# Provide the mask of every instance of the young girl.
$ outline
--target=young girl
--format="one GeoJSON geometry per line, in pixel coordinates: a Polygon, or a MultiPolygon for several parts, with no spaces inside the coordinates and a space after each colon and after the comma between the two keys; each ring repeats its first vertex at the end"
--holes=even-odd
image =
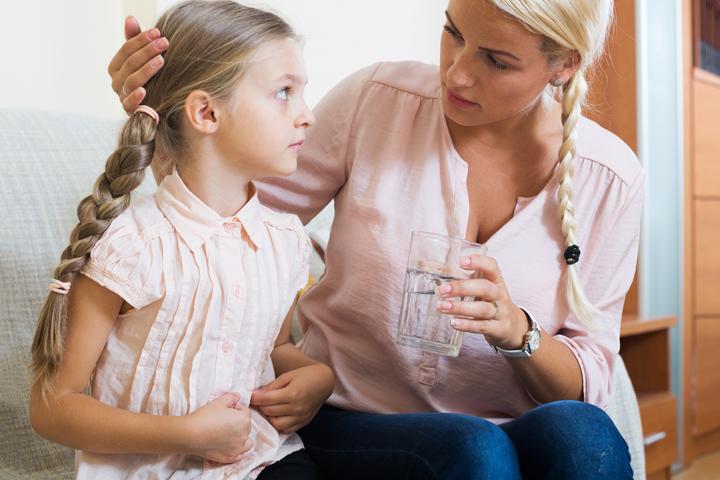
{"type": "Polygon", "coordinates": [[[251,179],[294,172],[306,128],[315,122],[302,97],[306,74],[297,38],[289,26],[275,15],[227,1],[187,1],[166,12],[156,26],[173,43],[165,55],[165,69],[146,86],[146,104],[135,110],[123,128],[117,150],[112,153],[90,196],[82,200],[77,210],[79,221],[62,256],[39,320],[33,346],[33,388],[30,409],[32,427],[46,438],[78,449],[77,478],[238,478],[316,478],[314,467],[295,432],[309,421],[332,391],[333,377],[328,367],[308,359],[289,342],[290,316],[296,294],[306,282],[310,244],[297,217],[273,212],[259,204],[251,179]],[[157,147],[176,167],[151,197],[130,196],[141,181],[157,147]],[[248,407],[252,398],[264,412],[248,407]]]}

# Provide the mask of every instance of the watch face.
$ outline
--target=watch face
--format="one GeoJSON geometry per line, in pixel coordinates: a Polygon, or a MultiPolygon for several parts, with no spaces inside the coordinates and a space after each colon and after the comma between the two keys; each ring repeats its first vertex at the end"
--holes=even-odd
{"type": "Polygon", "coordinates": [[[541,335],[539,330],[531,330],[528,341],[528,348],[531,353],[536,351],[539,348],[541,335]]]}

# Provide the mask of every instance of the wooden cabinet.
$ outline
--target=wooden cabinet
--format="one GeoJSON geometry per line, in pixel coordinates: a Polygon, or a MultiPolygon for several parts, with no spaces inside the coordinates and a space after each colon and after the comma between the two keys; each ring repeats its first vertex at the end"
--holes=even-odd
{"type": "Polygon", "coordinates": [[[670,343],[669,330],[676,322],[676,317],[668,317],[653,319],[640,319],[634,315],[626,315],[623,319],[621,331],[621,344],[620,353],[625,363],[637,395],[641,417],[645,447],[647,478],[669,479],[671,466],[677,459],[677,400],[670,390],[670,343]]]}
{"type": "Polygon", "coordinates": [[[684,257],[683,354],[683,385],[684,401],[683,460],[686,465],[700,456],[720,449],[720,310],[720,76],[712,73],[718,65],[711,61],[720,51],[720,3],[696,0],[683,0],[684,69],[684,145],[683,173],[684,181],[683,216],[684,257]]]}

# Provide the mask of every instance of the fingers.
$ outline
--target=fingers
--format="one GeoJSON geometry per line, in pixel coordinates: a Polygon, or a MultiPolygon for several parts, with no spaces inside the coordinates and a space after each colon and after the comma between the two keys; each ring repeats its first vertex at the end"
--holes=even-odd
{"type": "Polygon", "coordinates": [[[125,36],[126,40],[127,40],[135,36],[141,32],[140,24],[137,19],[133,16],[129,16],[125,18],[124,32],[125,36]]]}
{"type": "Polygon", "coordinates": [[[258,407],[265,417],[279,417],[293,415],[297,415],[301,412],[298,406],[293,404],[287,403],[282,404],[268,405],[258,407]]]}
{"type": "Polygon", "coordinates": [[[494,333],[495,329],[495,324],[499,323],[497,322],[486,320],[464,319],[460,318],[452,318],[451,323],[452,327],[457,330],[469,333],[480,334],[485,335],[494,333]]]}
{"type": "Polygon", "coordinates": [[[495,303],[483,301],[470,302],[450,301],[445,300],[438,304],[438,310],[442,313],[455,316],[467,317],[476,320],[498,320],[497,316],[498,310],[495,303]]]}
{"type": "Polygon", "coordinates": [[[461,267],[466,270],[473,270],[482,274],[483,277],[494,283],[498,283],[502,282],[502,278],[500,270],[496,260],[493,258],[486,255],[474,255],[461,258],[461,267]]]}
{"type": "Polygon", "coordinates": [[[160,55],[156,55],[146,62],[144,61],[146,55],[144,50],[131,57],[121,71],[120,75],[125,76],[126,71],[128,73],[121,88],[122,94],[127,94],[146,84],[164,64],[164,58],[160,55]]]}
{"type": "MultiPolygon", "coordinates": [[[[124,43],[121,48],[112,59],[108,67],[108,72],[112,78],[112,86],[118,95],[123,95],[122,88],[124,83],[128,76],[141,68],[146,63],[167,49],[169,43],[166,38],[161,37],[158,29],[154,28],[148,31],[140,33],[124,43]]],[[[125,93],[131,92],[126,88],[125,93]]]]}
{"type": "Polygon", "coordinates": [[[125,111],[129,114],[135,111],[142,102],[145,97],[146,93],[144,88],[140,87],[131,92],[131,93],[122,100],[122,105],[125,111]]]}
{"type": "Polygon", "coordinates": [[[210,403],[219,402],[224,406],[230,408],[235,408],[236,404],[241,398],[239,394],[229,392],[222,395],[210,403]]]}
{"type": "Polygon", "coordinates": [[[302,421],[298,417],[292,416],[283,416],[281,417],[272,417],[268,419],[275,429],[282,433],[291,433],[297,430],[303,426],[302,421]]]}
{"type": "Polygon", "coordinates": [[[497,285],[489,280],[484,278],[479,279],[461,280],[453,281],[440,286],[438,290],[442,298],[463,297],[475,297],[487,300],[494,300],[500,297],[501,291],[497,285]]]}

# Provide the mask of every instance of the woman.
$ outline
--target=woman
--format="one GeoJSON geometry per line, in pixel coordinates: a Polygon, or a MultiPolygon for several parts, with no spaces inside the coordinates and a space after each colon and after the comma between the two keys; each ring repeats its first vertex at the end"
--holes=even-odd
{"type": "MultiPolygon", "coordinates": [[[[298,214],[305,223],[334,198],[336,214],[326,256],[327,273],[301,300],[298,314],[310,325],[301,346],[309,356],[333,366],[336,390],[312,422],[299,432],[311,454],[331,478],[568,478],[632,478],[627,446],[602,408],[607,404],[613,367],[618,351],[622,305],[634,273],[639,238],[643,173],[633,153],[616,137],[579,114],[587,89],[585,73],[601,53],[612,14],[612,0],[450,0],[442,35],[440,68],[414,63],[381,63],[355,73],[335,87],[315,109],[317,124],[310,130],[295,175],[260,186],[265,204],[298,214]],[[476,302],[444,305],[447,312],[470,318],[456,321],[456,328],[467,332],[459,358],[441,357],[394,344],[410,235],[413,230],[432,231],[486,243],[490,255],[469,258],[463,267],[482,273],[482,279],[448,283],[442,290],[447,297],[473,296],[476,302]]],[[[129,111],[142,101],[144,84],[161,66],[167,42],[130,22],[126,28],[129,40],[109,65],[114,88],[129,111]]],[[[269,409],[264,391],[253,397],[260,410],[269,409]]]]}

